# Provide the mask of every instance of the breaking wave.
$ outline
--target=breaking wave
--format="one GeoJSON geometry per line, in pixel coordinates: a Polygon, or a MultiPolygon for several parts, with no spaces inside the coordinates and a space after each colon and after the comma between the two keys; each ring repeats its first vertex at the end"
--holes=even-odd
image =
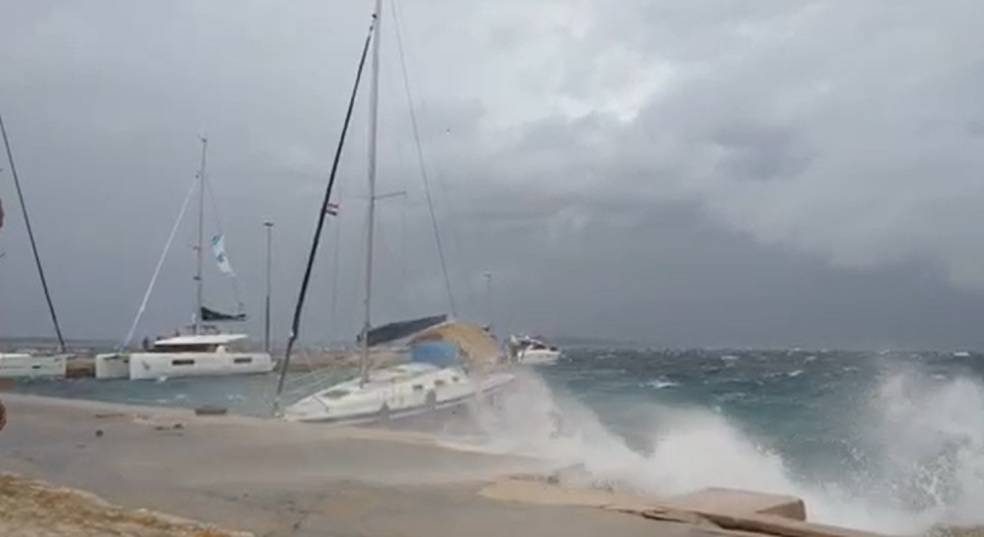
{"type": "Polygon", "coordinates": [[[635,432],[648,438],[648,446],[636,447],[605,425],[596,413],[567,392],[553,390],[533,373],[520,377],[515,388],[501,398],[494,409],[482,408],[476,415],[489,447],[498,451],[540,457],[558,468],[574,465],[583,467],[593,484],[602,484],[633,492],[654,495],[675,495],[711,486],[740,488],[799,496],[806,502],[810,521],[895,534],[919,534],[938,524],[973,525],[984,523],[984,513],[978,507],[984,499],[984,388],[979,381],[963,377],[942,381],[915,370],[882,374],[862,400],[840,438],[827,439],[848,444],[849,459],[828,465],[822,477],[806,475],[767,442],[744,430],[739,423],[707,408],[670,405],[638,400],[620,411],[637,418],[635,432]]]}

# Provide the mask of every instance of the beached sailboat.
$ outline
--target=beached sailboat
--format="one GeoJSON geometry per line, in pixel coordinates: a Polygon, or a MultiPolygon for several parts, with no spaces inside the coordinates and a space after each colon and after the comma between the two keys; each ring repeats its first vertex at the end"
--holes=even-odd
{"type": "Polygon", "coordinates": [[[367,367],[364,374],[354,379],[321,388],[286,408],[284,418],[291,421],[308,422],[333,422],[354,423],[391,420],[434,412],[468,403],[479,397],[491,395],[514,380],[512,374],[494,370],[500,356],[494,342],[478,325],[443,320],[444,315],[384,325],[369,331],[371,345],[393,344],[391,337],[398,337],[408,361],[402,364],[378,368],[367,367]],[[402,326],[411,331],[415,322],[419,328],[429,321],[430,325],[410,333],[397,331],[402,326]]]}
{"type": "MultiPolygon", "coordinates": [[[[274,364],[267,352],[251,352],[235,347],[244,343],[248,335],[241,333],[223,333],[207,322],[237,322],[246,320],[246,315],[241,311],[234,314],[224,313],[205,306],[203,269],[204,259],[204,200],[206,189],[207,138],[202,138],[202,152],[200,169],[185,199],[128,334],[115,353],[98,354],[95,359],[96,379],[127,378],[135,380],[196,376],[211,376],[272,372],[274,364]],[[199,195],[197,256],[196,287],[196,310],[190,335],[177,333],[174,337],[160,338],[152,342],[145,341],[143,352],[129,352],[125,350],[131,341],[167,254],[191,198],[197,187],[199,195]]],[[[225,254],[224,237],[221,233],[211,239],[211,248],[220,272],[235,277],[234,272],[225,254]]]]}
{"type": "MultiPolygon", "coordinates": [[[[277,393],[276,412],[280,413],[279,404],[292,348],[298,334],[300,316],[324,221],[325,210],[329,205],[337,167],[370,43],[372,47],[372,62],[369,115],[368,205],[363,327],[359,339],[361,346],[360,372],[358,378],[317,388],[310,394],[286,407],[281,416],[288,420],[307,422],[357,422],[392,419],[430,412],[465,403],[498,390],[513,380],[512,374],[493,371],[467,359],[483,346],[491,350],[480,362],[490,366],[498,362],[498,351],[492,338],[478,326],[447,322],[444,315],[411,320],[373,328],[371,320],[371,301],[373,285],[374,216],[376,197],[376,160],[381,1],[376,0],[372,21],[364,45],[342,133],[335,156],[298,300],[277,393]],[[375,345],[406,340],[409,363],[374,369],[370,362],[370,348],[375,345]]],[[[432,214],[440,252],[440,241],[432,214]]]]}
{"type": "MultiPolygon", "coordinates": [[[[5,126],[0,115],[0,128],[7,158],[25,223],[26,230],[32,249],[34,259],[59,346],[59,354],[31,353],[26,352],[4,353],[0,352],[0,378],[41,377],[65,377],[67,365],[66,347],[45,276],[22,190],[5,126]]],[[[0,229],[3,225],[3,212],[0,206],[0,229]]]]}

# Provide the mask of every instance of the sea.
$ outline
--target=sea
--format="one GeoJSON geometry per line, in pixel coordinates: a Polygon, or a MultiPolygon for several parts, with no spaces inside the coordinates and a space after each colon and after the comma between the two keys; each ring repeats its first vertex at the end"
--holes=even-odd
{"type": "MultiPolygon", "coordinates": [[[[585,347],[568,349],[556,365],[521,370],[517,382],[491,406],[472,409],[476,433],[437,432],[484,444],[490,451],[540,456],[561,466],[579,466],[598,484],[649,494],[679,494],[710,486],[744,488],[799,496],[805,501],[812,521],[895,534],[922,534],[938,526],[984,526],[984,398],[984,354],[939,352],[852,352],[821,350],[683,350],[585,347]]],[[[206,404],[228,407],[231,412],[269,417],[275,385],[274,375],[133,382],[86,379],[19,382],[15,390],[36,394],[152,405],[194,407],[206,404]]],[[[337,371],[338,381],[356,372],[337,371]]]]}

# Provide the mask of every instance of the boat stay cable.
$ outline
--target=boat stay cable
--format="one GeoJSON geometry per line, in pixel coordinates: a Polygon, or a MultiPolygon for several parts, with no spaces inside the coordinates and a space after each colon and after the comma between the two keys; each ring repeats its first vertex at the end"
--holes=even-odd
{"type": "MultiPolygon", "coordinates": [[[[214,191],[208,176],[206,176],[204,180],[205,185],[215,221],[216,226],[219,236],[224,236],[224,229],[222,224],[222,220],[217,201],[214,191]]],[[[234,272],[228,275],[231,281],[235,299],[237,304],[238,313],[243,313],[245,308],[241,295],[237,273],[234,272]]]]}
{"type": "Polygon", "coordinates": [[[118,347],[118,352],[124,351],[131,341],[148,303],[153,290],[164,263],[196,188],[198,181],[197,175],[190,186],[182,204],[178,215],[172,227],[164,248],[159,258],[151,279],[145,292],[138,308],[137,313],[125,337],[118,347]]]}
{"type": "Polygon", "coordinates": [[[403,86],[407,100],[412,132],[415,144],[416,153],[433,231],[451,314],[452,317],[456,317],[456,309],[454,296],[452,291],[441,234],[437,219],[430,187],[430,183],[420,137],[417,118],[410,84],[399,19],[395,0],[390,0],[394,23],[394,27],[402,74],[403,86]]]}

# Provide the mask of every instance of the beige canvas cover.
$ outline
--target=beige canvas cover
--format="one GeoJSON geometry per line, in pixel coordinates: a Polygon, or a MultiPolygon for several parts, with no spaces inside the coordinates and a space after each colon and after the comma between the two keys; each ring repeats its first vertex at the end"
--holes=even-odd
{"type": "Polygon", "coordinates": [[[500,362],[500,352],[498,344],[484,328],[475,324],[459,322],[446,322],[421,331],[410,338],[409,343],[413,343],[429,341],[445,341],[453,343],[457,346],[462,360],[470,367],[480,369],[489,369],[500,362]]]}

